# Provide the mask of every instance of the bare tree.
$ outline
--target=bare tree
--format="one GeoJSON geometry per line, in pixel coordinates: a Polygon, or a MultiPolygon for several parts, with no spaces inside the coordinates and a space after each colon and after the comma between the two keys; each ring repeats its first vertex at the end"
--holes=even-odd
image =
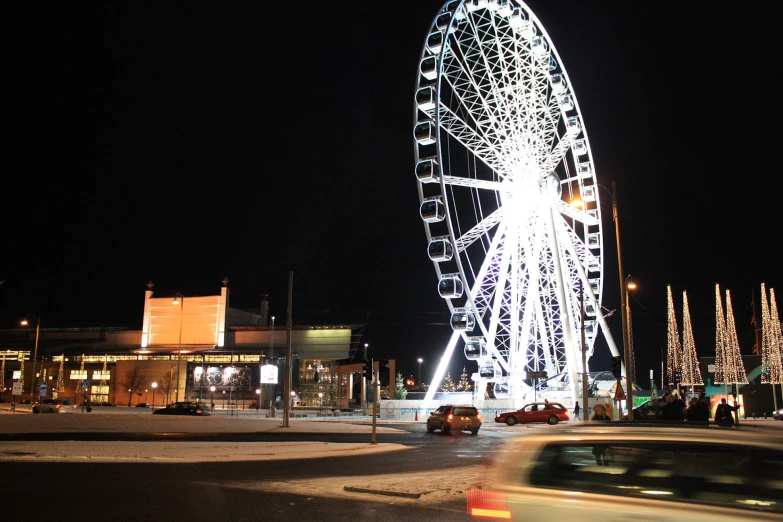
{"type": "Polygon", "coordinates": [[[121,384],[124,388],[129,390],[129,407],[131,407],[132,395],[133,393],[138,391],[148,384],[148,379],[146,375],[141,372],[140,368],[136,366],[126,372],[125,379],[121,384]]]}
{"type": "Polygon", "coordinates": [[[168,405],[170,398],[170,394],[174,388],[176,382],[178,378],[178,374],[177,370],[172,367],[172,369],[161,376],[160,381],[161,381],[160,386],[162,392],[166,393],[166,401],[168,405]]]}

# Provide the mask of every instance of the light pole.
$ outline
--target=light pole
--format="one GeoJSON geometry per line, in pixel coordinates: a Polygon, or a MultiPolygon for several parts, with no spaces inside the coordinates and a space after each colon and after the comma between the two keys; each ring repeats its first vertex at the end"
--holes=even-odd
{"type": "Polygon", "coordinates": [[[130,388],[128,389],[129,397],[129,407],[132,407],[132,389],[130,388]]]}
{"type": "Polygon", "coordinates": [[[418,375],[418,391],[421,392],[422,390],[421,380],[422,378],[422,368],[423,358],[418,358],[418,370],[419,368],[418,375]]]}
{"type": "MultiPolygon", "coordinates": [[[[277,368],[274,362],[273,354],[274,346],[274,336],[275,316],[271,316],[271,331],[270,336],[269,357],[271,365],[275,366],[275,372],[277,372],[277,368]]],[[[273,411],[273,407],[275,391],[276,383],[270,383],[269,388],[270,392],[269,403],[270,415],[273,411]]]]}
{"type": "Polygon", "coordinates": [[[214,411],[214,393],[216,389],[216,388],[214,385],[210,387],[211,395],[210,412],[214,411]]]}
{"type": "MultiPolygon", "coordinates": [[[[30,398],[31,412],[34,401],[34,395],[36,379],[36,368],[37,352],[39,339],[40,325],[41,319],[37,316],[28,316],[36,319],[36,334],[33,361],[31,384],[30,398]]],[[[21,324],[22,326],[26,326],[29,324],[26,317],[22,319],[21,324]]]]}
{"type": "Polygon", "coordinates": [[[145,389],[145,403],[149,404],[148,399],[148,389],[145,389]]]}
{"type": "Polygon", "coordinates": [[[319,401],[319,414],[322,415],[323,413],[323,405],[322,403],[323,393],[321,392],[318,393],[319,401]]]}
{"type": "Polygon", "coordinates": [[[154,412],[155,404],[155,395],[156,389],[158,385],[157,382],[152,382],[151,385],[153,389],[153,396],[152,409],[154,412]]]}
{"type": "Polygon", "coordinates": [[[589,392],[588,387],[587,357],[586,353],[587,351],[585,333],[585,314],[584,291],[584,284],[580,278],[580,308],[581,322],[580,329],[581,339],[582,375],[582,408],[583,422],[589,422],[588,409],[589,402],[588,397],[589,392]]]}
{"type": "Polygon", "coordinates": [[[255,392],[257,397],[256,401],[256,405],[257,413],[260,407],[260,395],[261,391],[260,389],[256,389],[255,392]]]}
{"type": "Polygon", "coordinates": [[[177,377],[176,394],[176,398],[175,402],[179,401],[180,383],[179,371],[180,367],[181,341],[182,342],[183,315],[184,301],[184,296],[180,293],[176,293],[174,300],[172,302],[173,305],[179,305],[180,309],[179,339],[178,341],[177,364],[177,377]]]}
{"type": "Polygon", "coordinates": [[[618,265],[618,269],[620,280],[622,319],[624,356],[626,379],[626,402],[628,413],[628,420],[633,422],[633,410],[634,402],[633,379],[631,369],[631,360],[630,337],[628,319],[628,307],[627,302],[628,292],[627,281],[623,271],[622,262],[619,222],[617,205],[616,184],[613,180],[612,185],[612,197],[613,219],[615,225],[618,265]]]}

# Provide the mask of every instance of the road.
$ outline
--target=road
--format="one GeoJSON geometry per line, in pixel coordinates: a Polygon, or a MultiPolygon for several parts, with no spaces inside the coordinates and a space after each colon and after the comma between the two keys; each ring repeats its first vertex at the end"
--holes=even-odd
{"type": "MultiPolygon", "coordinates": [[[[466,521],[465,490],[481,483],[491,461],[502,456],[502,443],[510,436],[532,429],[554,429],[550,426],[508,426],[486,422],[478,436],[427,434],[423,423],[378,423],[377,444],[370,444],[370,421],[291,421],[290,428],[281,428],[279,419],[241,418],[174,418],[115,411],[110,415],[3,415],[0,420],[0,520],[64,520],[99,517],[116,521],[200,520],[329,521],[466,521]]],[[[779,421],[750,421],[783,427],[779,421]]]]}

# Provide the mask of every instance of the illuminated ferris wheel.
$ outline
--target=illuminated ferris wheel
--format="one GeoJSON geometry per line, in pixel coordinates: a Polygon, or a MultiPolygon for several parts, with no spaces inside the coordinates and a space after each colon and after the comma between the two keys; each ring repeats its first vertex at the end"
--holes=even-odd
{"type": "MultiPolygon", "coordinates": [[[[524,3],[513,0],[457,0],[446,3],[434,20],[421,53],[414,111],[414,145],[421,214],[428,242],[428,253],[438,276],[438,290],[451,311],[452,338],[430,389],[435,391],[459,340],[463,346],[466,359],[478,362],[477,390],[493,382],[495,397],[522,401],[533,385],[528,372],[548,372],[548,388],[576,396],[577,373],[581,371],[581,310],[580,289],[584,288],[585,344],[589,358],[600,326],[608,332],[600,310],[603,268],[603,245],[598,188],[589,143],[576,97],[560,58],[541,23],[524,3]],[[583,203],[579,209],[571,204],[577,199],[583,203]]],[[[616,347],[607,334],[610,347],[616,355],[616,347]]]]}

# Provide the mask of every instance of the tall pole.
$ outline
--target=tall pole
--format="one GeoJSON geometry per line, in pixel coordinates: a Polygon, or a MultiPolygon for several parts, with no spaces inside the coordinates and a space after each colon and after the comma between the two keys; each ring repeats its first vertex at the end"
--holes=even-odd
{"type": "MultiPolygon", "coordinates": [[[[277,372],[277,368],[274,362],[274,338],[275,316],[271,316],[271,329],[270,333],[269,356],[269,364],[275,366],[275,372],[277,372]]],[[[269,402],[270,414],[274,413],[273,412],[273,408],[275,391],[276,384],[272,383],[268,386],[269,398],[269,402]]]]}
{"type": "Polygon", "coordinates": [[[631,363],[630,336],[628,324],[628,308],[627,304],[628,296],[627,282],[623,272],[621,250],[620,234],[617,204],[616,184],[613,180],[612,185],[613,218],[615,225],[618,262],[618,268],[620,280],[622,320],[623,339],[626,385],[626,401],[628,413],[628,420],[633,421],[633,409],[634,403],[633,394],[633,381],[631,373],[632,366],[631,363]]]}
{"type": "Polygon", "coordinates": [[[581,319],[580,332],[581,338],[582,374],[582,394],[583,402],[582,406],[583,422],[588,422],[589,418],[588,413],[588,406],[589,402],[588,397],[588,380],[586,347],[585,326],[585,314],[584,291],[584,283],[580,278],[580,310],[581,319]]]}
{"type": "Polygon", "coordinates": [[[285,372],[284,393],[285,401],[284,412],[283,427],[289,427],[289,418],[291,407],[289,399],[292,387],[292,345],[291,341],[292,325],[292,296],[293,272],[289,271],[288,303],[287,308],[287,323],[286,342],[287,352],[285,372]]]}
{"type": "MultiPolygon", "coordinates": [[[[30,399],[31,411],[34,403],[35,403],[34,396],[36,380],[36,369],[37,353],[39,341],[40,325],[41,320],[40,317],[30,316],[36,318],[36,334],[34,350],[33,360],[31,384],[30,399]]],[[[21,322],[22,326],[26,326],[28,323],[26,319],[23,319],[21,322]]],[[[22,380],[24,377],[22,374],[22,380]]]]}
{"type": "Polygon", "coordinates": [[[418,391],[421,392],[422,390],[421,382],[422,376],[422,366],[423,360],[422,358],[418,358],[419,369],[418,376],[418,391]]]}
{"type": "Polygon", "coordinates": [[[176,397],[174,402],[178,402],[180,393],[180,378],[179,374],[180,366],[181,344],[182,339],[183,319],[184,297],[181,293],[177,293],[175,297],[175,304],[179,304],[180,308],[180,314],[179,337],[178,343],[177,364],[177,374],[176,393],[176,397]]]}

